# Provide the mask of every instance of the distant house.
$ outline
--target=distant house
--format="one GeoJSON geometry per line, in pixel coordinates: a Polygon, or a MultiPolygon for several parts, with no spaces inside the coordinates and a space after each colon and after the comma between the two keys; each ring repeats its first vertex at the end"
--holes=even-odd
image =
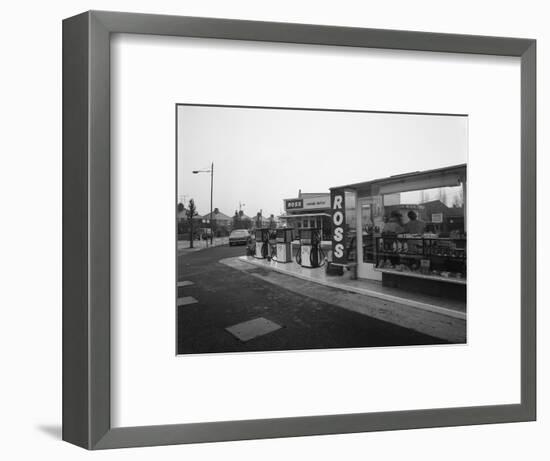
{"type": "Polygon", "coordinates": [[[278,226],[279,220],[277,216],[271,215],[267,217],[261,214],[257,214],[252,218],[252,224],[253,228],[274,228],[278,226]]]}
{"type": "Polygon", "coordinates": [[[453,217],[464,217],[464,211],[463,207],[449,207],[440,200],[432,200],[421,204],[424,208],[426,215],[425,219],[428,221],[433,221],[432,215],[441,213],[444,218],[453,217]]]}
{"type": "Polygon", "coordinates": [[[252,219],[241,210],[238,213],[239,218],[242,220],[250,220],[252,219]]]}
{"type": "Polygon", "coordinates": [[[232,229],[250,229],[252,226],[252,218],[251,218],[245,214],[242,210],[238,210],[240,211],[235,211],[235,213],[232,218],[232,229]]]}
{"type": "Polygon", "coordinates": [[[178,207],[177,214],[177,219],[178,223],[183,221],[187,219],[186,213],[186,209],[182,207],[178,207]]]}
{"type": "MultiPolygon", "coordinates": [[[[177,219],[178,223],[180,223],[188,220],[187,211],[189,210],[181,203],[179,203],[177,207],[177,219]]],[[[201,216],[197,214],[193,219],[195,221],[199,221],[201,220],[201,216]]]]}
{"type": "Polygon", "coordinates": [[[451,231],[457,229],[464,229],[464,207],[449,207],[439,200],[434,200],[423,203],[426,222],[434,224],[440,231],[451,231]]]}
{"type": "MultiPolygon", "coordinates": [[[[178,235],[182,235],[186,234],[190,232],[190,225],[189,220],[187,214],[188,209],[183,206],[180,202],[177,207],[177,223],[178,235]]],[[[193,216],[193,232],[194,234],[198,232],[201,226],[202,219],[200,215],[193,216]]]]}
{"type": "Polygon", "coordinates": [[[212,221],[215,227],[221,227],[230,228],[232,221],[232,217],[229,216],[223,213],[216,207],[212,212],[213,213],[208,213],[202,216],[203,223],[212,221]]]}

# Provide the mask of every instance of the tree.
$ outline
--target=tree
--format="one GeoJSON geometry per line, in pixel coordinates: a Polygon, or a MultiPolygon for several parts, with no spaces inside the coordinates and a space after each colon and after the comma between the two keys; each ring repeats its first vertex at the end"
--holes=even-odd
{"type": "Polygon", "coordinates": [[[464,201],[463,198],[463,190],[461,189],[459,189],[457,193],[453,198],[452,206],[455,208],[462,208],[463,206],[464,201]]]}
{"type": "Polygon", "coordinates": [[[189,200],[188,208],[185,213],[189,224],[189,234],[190,248],[193,248],[194,236],[194,231],[193,227],[194,223],[194,219],[198,214],[196,210],[196,206],[193,198],[189,200]]]}
{"type": "Polygon", "coordinates": [[[447,205],[447,194],[445,188],[440,188],[439,191],[439,200],[446,205],[447,205]]]}
{"type": "Polygon", "coordinates": [[[179,239],[179,235],[186,233],[185,232],[186,225],[185,220],[182,214],[185,210],[184,204],[180,202],[177,205],[177,225],[178,237],[179,239]]]}
{"type": "Polygon", "coordinates": [[[425,190],[421,190],[420,195],[420,203],[424,203],[428,201],[429,199],[427,194],[425,190]]]}
{"type": "Polygon", "coordinates": [[[235,211],[235,213],[233,217],[233,221],[232,228],[235,229],[240,229],[241,227],[241,217],[237,211],[235,211]]]}

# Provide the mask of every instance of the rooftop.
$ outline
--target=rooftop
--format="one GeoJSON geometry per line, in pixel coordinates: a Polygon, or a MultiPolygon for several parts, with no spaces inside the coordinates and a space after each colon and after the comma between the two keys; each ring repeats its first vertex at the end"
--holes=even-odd
{"type": "Polygon", "coordinates": [[[373,185],[380,184],[387,184],[404,182],[411,179],[425,179],[443,174],[458,174],[465,173],[467,165],[465,163],[451,166],[428,170],[411,172],[409,173],[399,174],[377,179],[333,187],[330,188],[331,190],[336,189],[348,189],[355,190],[366,189],[373,185]]]}

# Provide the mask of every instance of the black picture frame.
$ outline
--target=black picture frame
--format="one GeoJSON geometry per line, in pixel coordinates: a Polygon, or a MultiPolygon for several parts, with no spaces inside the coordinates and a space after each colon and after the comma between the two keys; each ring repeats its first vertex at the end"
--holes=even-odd
{"type": "Polygon", "coordinates": [[[96,11],[89,11],[63,21],[63,440],[88,449],[98,449],[249,439],[512,422],[536,420],[536,40],[524,39],[311,25],[96,11]],[[112,33],[126,33],[358,47],[520,57],[521,63],[521,403],[515,404],[332,415],[135,427],[111,427],[110,352],[110,37],[112,33]]]}

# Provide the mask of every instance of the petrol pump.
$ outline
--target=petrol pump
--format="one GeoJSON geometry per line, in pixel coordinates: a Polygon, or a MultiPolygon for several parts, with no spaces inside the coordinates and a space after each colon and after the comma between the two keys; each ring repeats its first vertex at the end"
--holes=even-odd
{"type": "Polygon", "coordinates": [[[319,267],[324,264],[324,253],[321,248],[321,230],[318,228],[303,228],[299,230],[300,246],[296,255],[296,260],[302,267],[315,268],[319,267]]]}
{"type": "Polygon", "coordinates": [[[292,258],[291,243],[293,239],[293,228],[277,228],[276,231],[276,261],[284,263],[292,262],[292,258]]]}
{"type": "Polygon", "coordinates": [[[269,246],[270,229],[264,228],[259,228],[255,230],[255,240],[256,244],[254,257],[261,259],[265,259],[270,257],[270,244],[269,246]]]}

